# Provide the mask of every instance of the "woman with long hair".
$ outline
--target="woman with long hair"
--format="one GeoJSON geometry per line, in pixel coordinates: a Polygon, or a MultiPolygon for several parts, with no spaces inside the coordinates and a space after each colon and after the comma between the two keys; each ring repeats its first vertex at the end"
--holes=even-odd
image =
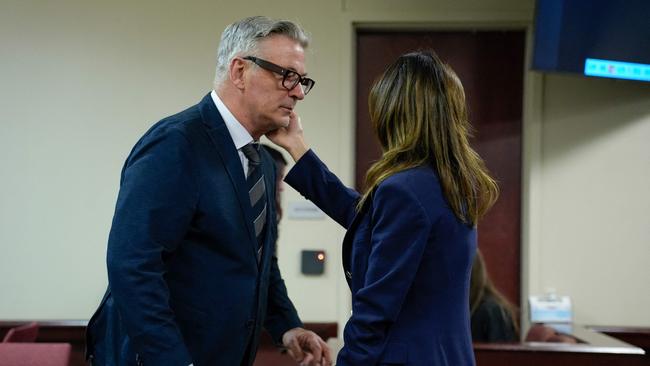
{"type": "Polygon", "coordinates": [[[470,290],[469,298],[470,302],[471,326],[472,336],[473,342],[515,342],[519,341],[518,331],[517,308],[510,302],[505,297],[496,287],[490,278],[481,252],[478,250],[474,259],[471,273],[470,290]]]}
{"type": "Polygon", "coordinates": [[[382,157],[367,171],[365,191],[361,194],[345,187],[307,146],[298,117],[294,116],[289,125],[266,135],[274,142],[287,150],[296,162],[284,180],[347,229],[343,244],[343,266],[352,294],[352,315],[344,329],[344,345],[337,358],[337,366],[406,365],[474,365],[469,314],[469,287],[471,267],[477,244],[476,224],[498,197],[498,189],[481,159],[469,144],[470,127],[463,88],[456,74],[431,51],[405,54],[388,67],[371,89],[369,101],[371,123],[383,150],[382,157]]]}

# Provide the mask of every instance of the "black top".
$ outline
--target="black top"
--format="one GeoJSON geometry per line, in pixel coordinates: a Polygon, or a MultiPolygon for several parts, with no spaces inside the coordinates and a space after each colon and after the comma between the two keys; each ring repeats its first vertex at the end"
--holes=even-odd
{"type": "Polygon", "coordinates": [[[491,295],[487,295],[483,300],[471,317],[471,324],[472,338],[474,342],[516,342],[520,340],[516,332],[513,322],[506,309],[501,306],[491,295]]]}

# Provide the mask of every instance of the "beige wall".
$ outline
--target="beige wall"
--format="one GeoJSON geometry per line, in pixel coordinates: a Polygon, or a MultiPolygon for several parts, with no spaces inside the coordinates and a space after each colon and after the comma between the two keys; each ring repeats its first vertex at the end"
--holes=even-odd
{"type": "MultiPolygon", "coordinates": [[[[4,0],[0,5],[0,210],[0,319],[87,319],[98,303],[106,284],[105,251],[121,166],[132,145],[154,121],[197,102],[211,87],[215,52],[221,30],[233,20],[256,13],[299,20],[313,35],[313,43],[308,60],[309,73],[317,80],[317,87],[299,107],[309,140],[321,156],[345,182],[353,182],[353,156],[354,26],[372,24],[426,28],[529,26],[534,1],[508,0],[474,1],[375,0],[321,1],[137,1],[64,1],[4,0]]],[[[649,276],[648,225],[650,161],[643,139],[650,136],[649,85],[527,73],[526,96],[524,202],[524,291],[540,292],[549,285],[575,297],[577,320],[594,324],[649,324],[650,295],[642,286],[649,276]]],[[[339,246],[344,232],[329,220],[311,221],[286,220],[281,224],[280,263],[291,295],[305,321],[345,321],[349,313],[349,294],[341,274],[339,246]],[[328,252],[325,276],[307,279],[299,274],[299,250],[320,248],[328,252]]],[[[287,188],[283,204],[301,199],[295,192],[287,188]]]]}
{"type": "Polygon", "coordinates": [[[571,295],[574,301],[575,321],[583,324],[624,325],[650,325],[650,293],[647,288],[650,277],[650,175],[650,85],[617,80],[587,78],[563,75],[548,75],[543,77],[543,124],[538,137],[541,141],[541,153],[538,157],[539,169],[535,186],[538,202],[533,208],[538,221],[531,225],[539,225],[538,233],[530,241],[531,259],[536,265],[529,269],[530,289],[533,293],[541,293],[547,288],[556,288],[558,293],[571,295]]]}

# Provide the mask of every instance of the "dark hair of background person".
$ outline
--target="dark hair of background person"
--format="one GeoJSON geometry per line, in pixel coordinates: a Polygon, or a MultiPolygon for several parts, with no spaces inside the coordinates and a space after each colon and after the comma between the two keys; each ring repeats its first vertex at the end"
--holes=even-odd
{"type": "Polygon", "coordinates": [[[284,156],[283,155],[280,151],[268,145],[262,144],[261,145],[271,156],[276,164],[276,168],[281,167],[285,167],[288,163],[284,156]]]}
{"type": "Polygon", "coordinates": [[[515,342],[519,341],[518,309],[505,298],[498,290],[490,279],[481,253],[478,249],[473,264],[471,273],[470,290],[470,305],[472,336],[474,342],[515,342]]]}
{"type": "Polygon", "coordinates": [[[437,172],[444,195],[455,215],[466,224],[474,226],[498,198],[498,186],[489,173],[482,159],[469,144],[472,128],[469,120],[465,95],[461,82],[450,66],[442,62],[432,49],[403,55],[385,71],[372,87],[369,97],[369,111],[370,119],[383,151],[381,158],[370,167],[367,173],[365,191],[357,207],[361,208],[374,189],[385,179],[401,171],[418,166],[431,165],[437,172]]]}

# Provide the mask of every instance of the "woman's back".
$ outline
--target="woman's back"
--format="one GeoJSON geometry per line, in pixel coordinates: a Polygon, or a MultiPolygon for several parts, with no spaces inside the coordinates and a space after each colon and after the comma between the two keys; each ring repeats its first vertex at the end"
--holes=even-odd
{"type": "MultiPolygon", "coordinates": [[[[437,177],[433,169],[429,167],[418,167],[399,172],[380,184],[377,191],[378,196],[388,186],[399,186],[399,189],[410,190],[427,217],[429,232],[426,245],[419,263],[411,263],[416,268],[415,275],[403,303],[399,316],[389,331],[389,340],[404,341],[408,344],[408,354],[419,360],[426,360],[426,365],[473,365],[474,361],[472,349],[469,314],[469,286],[472,262],[476,249],[476,229],[459,220],[446,202],[437,177]]],[[[409,205],[405,205],[405,209],[414,209],[409,205]]]]}
{"type": "Polygon", "coordinates": [[[403,365],[474,365],[469,318],[469,287],[471,263],[477,247],[476,224],[498,197],[498,188],[479,156],[469,145],[469,123],[463,88],[456,74],[431,51],[408,53],[391,64],[372,87],[369,98],[370,119],[382,149],[382,156],[367,171],[365,189],[362,195],[346,188],[306,146],[299,121],[293,118],[288,127],[268,135],[273,141],[286,148],[296,162],[286,181],[347,229],[342,248],[343,267],[352,292],[352,315],[344,330],[344,346],[338,356],[337,366],[398,364],[403,365]]]}

